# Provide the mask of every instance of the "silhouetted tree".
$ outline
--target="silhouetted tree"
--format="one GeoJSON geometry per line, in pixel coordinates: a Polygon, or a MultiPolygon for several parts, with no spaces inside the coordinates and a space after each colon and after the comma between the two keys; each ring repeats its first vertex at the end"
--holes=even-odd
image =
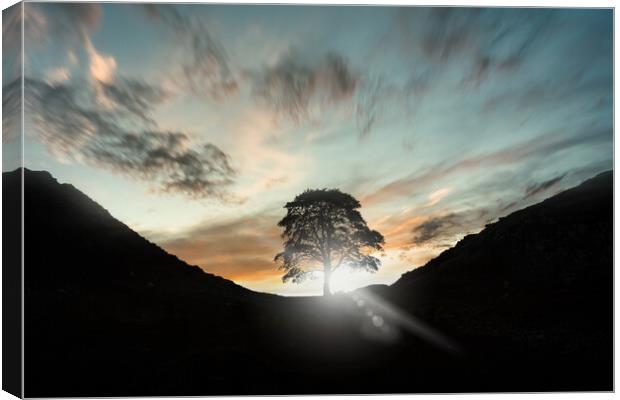
{"type": "Polygon", "coordinates": [[[281,262],[279,268],[286,271],[282,279],[285,283],[290,280],[296,283],[300,283],[316,270],[324,273],[324,295],[331,295],[330,280],[333,272],[345,264],[350,268],[375,272],[381,264],[380,260],[372,255],[373,250],[383,251],[384,238],[378,231],[370,230],[358,210],[361,206],[357,199],[336,189],[322,189],[318,190],[307,190],[285,205],[288,214],[277,224],[283,228],[284,251],[276,255],[275,260],[281,262]]]}

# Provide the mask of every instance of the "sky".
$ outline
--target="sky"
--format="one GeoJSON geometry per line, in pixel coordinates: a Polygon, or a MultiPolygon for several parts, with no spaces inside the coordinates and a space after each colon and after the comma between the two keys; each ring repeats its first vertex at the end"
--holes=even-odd
{"type": "MultiPolygon", "coordinates": [[[[55,3],[24,3],[24,167],[48,171],[61,182],[73,184],[138,233],[186,261],[254,290],[289,295],[322,294],[322,282],[284,283],[273,257],[283,248],[277,223],[285,214],[284,204],[308,188],[338,188],[361,200],[361,212],[370,227],[382,233],[386,242],[380,269],[375,274],[340,270],[333,277],[332,290],[347,290],[370,284],[392,284],[403,273],[423,264],[467,235],[507,214],[540,201],[613,166],[613,12],[607,9],[445,8],[357,6],[308,6],[55,3]]],[[[13,7],[3,13],[3,171],[20,166],[21,8],[13,7]]]]}

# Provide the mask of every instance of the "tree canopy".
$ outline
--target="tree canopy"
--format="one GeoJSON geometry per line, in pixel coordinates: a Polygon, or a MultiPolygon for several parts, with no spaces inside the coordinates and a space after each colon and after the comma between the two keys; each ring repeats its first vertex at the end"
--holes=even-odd
{"type": "Polygon", "coordinates": [[[337,189],[307,190],[285,205],[288,214],[277,224],[283,228],[284,251],[276,255],[275,261],[280,262],[279,268],[285,271],[282,278],[284,282],[291,281],[299,284],[316,271],[324,272],[324,295],[330,295],[330,279],[333,272],[345,265],[349,268],[374,272],[378,270],[382,262],[372,254],[376,251],[383,251],[384,238],[379,232],[370,229],[358,210],[362,206],[356,198],[337,189]]]}

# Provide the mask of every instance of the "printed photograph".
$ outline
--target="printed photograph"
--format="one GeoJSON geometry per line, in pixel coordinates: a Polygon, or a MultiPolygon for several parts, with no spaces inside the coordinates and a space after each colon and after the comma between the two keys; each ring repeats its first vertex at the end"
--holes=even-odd
{"type": "Polygon", "coordinates": [[[613,273],[613,55],[614,9],[309,5],[21,2],[2,11],[2,125],[4,282],[15,279],[7,292],[23,290],[23,394],[27,397],[184,396],[613,391],[613,273]]]}

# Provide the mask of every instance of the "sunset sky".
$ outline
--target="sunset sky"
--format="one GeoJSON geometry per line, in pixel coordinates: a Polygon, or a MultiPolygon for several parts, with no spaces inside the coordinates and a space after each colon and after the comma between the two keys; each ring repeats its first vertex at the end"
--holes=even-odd
{"type": "MultiPolygon", "coordinates": [[[[469,233],[477,232],[487,223],[612,168],[613,11],[609,10],[409,8],[383,7],[79,4],[25,3],[25,95],[26,109],[24,163],[27,168],[50,171],[59,181],[73,184],[137,232],[184,260],[255,290],[291,295],[321,294],[321,280],[284,284],[272,258],[282,249],[277,222],[286,214],[283,205],[307,188],[338,188],[360,199],[367,224],[384,235],[387,247],[377,274],[337,272],[332,289],[347,289],[373,283],[392,283],[403,273],[421,265],[469,233]]],[[[18,166],[19,120],[6,115],[19,93],[19,8],[3,12],[3,168],[10,171],[18,166]]]]}

